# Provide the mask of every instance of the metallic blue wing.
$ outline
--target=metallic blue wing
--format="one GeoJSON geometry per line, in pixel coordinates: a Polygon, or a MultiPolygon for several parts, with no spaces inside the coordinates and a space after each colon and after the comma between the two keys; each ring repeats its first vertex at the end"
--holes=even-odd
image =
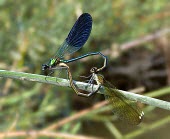
{"type": "Polygon", "coordinates": [[[56,57],[63,58],[64,55],[67,54],[71,54],[77,51],[85,44],[89,37],[91,32],[92,26],[92,19],[91,15],[87,13],[83,13],[77,20],[72,28],[64,42],[58,50],[56,56],[56,57]]]}

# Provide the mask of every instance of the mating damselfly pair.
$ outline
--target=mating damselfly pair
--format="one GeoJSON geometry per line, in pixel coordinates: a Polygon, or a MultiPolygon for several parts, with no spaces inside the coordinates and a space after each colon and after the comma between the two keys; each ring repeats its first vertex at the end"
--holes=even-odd
{"type": "Polygon", "coordinates": [[[113,109],[114,114],[119,118],[126,122],[130,123],[131,124],[139,124],[141,121],[144,114],[138,107],[136,103],[130,100],[129,100],[118,90],[110,83],[104,79],[105,78],[101,75],[97,73],[101,71],[107,66],[107,57],[101,53],[99,52],[93,52],[74,58],[67,60],[64,59],[64,56],[71,54],[79,50],[85,44],[89,37],[91,32],[92,26],[92,19],[91,15],[87,13],[83,13],[77,20],[73,26],[67,37],[63,43],[59,48],[57,51],[56,55],[52,58],[51,58],[47,64],[43,64],[42,67],[42,71],[43,69],[45,75],[51,75],[57,69],[61,68],[65,68],[67,69],[68,77],[70,82],[70,86],[74,91],[78,95],[88,97],[92,95],[97,92],[101,85],[102,87],[103,85],[105,92],[105,97],[109,102],[113,109]],[[67,63],[73,62],[78,60],[93,55],[101,55],[104,60],[104,65],[100,68],[93,67],[90,71],[91,74],[90,79],[90,83],[94,82],[98,85],[98,89],[95,91],[92,90],[91,92],[87,94],[85,93],[81,93],[76,87],[73,81],[71,72],[69,67],[67,63]]]}

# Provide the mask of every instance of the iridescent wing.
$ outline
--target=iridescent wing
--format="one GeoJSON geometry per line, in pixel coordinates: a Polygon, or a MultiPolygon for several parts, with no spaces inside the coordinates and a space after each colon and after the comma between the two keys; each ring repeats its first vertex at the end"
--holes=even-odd
{"type": "Polygon", "coordinates": [[[83,13],[77,20],[72,28],[64,42],[58,50],[56,56],[56,57],[63,58],[64,55],[67,54],[71,54],[77,51],[85,44],[88,39],[91,32],[92,26],[92,19],[91,15],[87,13],[83,13]]]}
{"type": "Polygon", "coordinates": [[[105,87],[105,97],[109,102],[113,109],[113,113],[120,119],[130,124],[136,125],[139,124],[142,120],[144,114],[137,105],[137,103],[133,101],[128,99],[118,90],[110,83],[108,81],[104,80],[103,86],[105,87]]]}

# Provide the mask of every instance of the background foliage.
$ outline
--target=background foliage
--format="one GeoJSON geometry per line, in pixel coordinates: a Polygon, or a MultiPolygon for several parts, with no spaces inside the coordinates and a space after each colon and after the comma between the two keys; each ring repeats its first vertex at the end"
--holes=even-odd
{"type": "MultiPolygon", "coordinates": [[[[91,35],[88,41],[82,49],[74,54],[67,57],[67,59],[81,55],[90,52],[101,51],[109,57],[109,64],[107,69],[103,73],[108,81],[113,81],[118,88],[126,90],[135,88],[140,86],[144,87],[146,91],[156,90],[169,85],[168,80],[168,70],[166,63],[167,54],[164,50],[163,44],[169,47],[169,41],[162,41],[170,39],[162,35],[159,39],[138,46],[125,52],[117,51],[120,45],[137,39],[169,27],[170,23],[170,5],[169,0],[140,0],[136,1],[128,0],[96,0],[92,1],[80,0],[47,0],[35,1],[31,0],[27,1],[19,0],[15,1],[11,0],[0,0],[0,68],[5,69],[32,73],[41,74],[41,65],[49,60],[55,53],[66,37],[72,26],[80,14],[84,12],[90,13],[93,18],[93,27],[91,35]],[[118,52],[119,57],[113,58],[114,52],[118,52]]],[[[0,107],[1,111],[0,116],[0,129],[1,133],[8,131],[27,130],[33,129],[40,130],[51,124],[56,122],[65,117],[67,117],[94,104],[103,99],[99,94],[91,98],[83,98],[76,96],[70,88],[64,88],[42,84],[37,84],[24,81],[23,82],[9,79],[0,79],[0,86],[1,90],[0,107]]],[[[114,138],[113,134],[109,132],[105,119],[112,121],[112,114],[105,109],[104,113],[90,114],[74,122],[65,124],[61,129],[56,131],[67,132],[71,134],[81,134],[109,138],[114,138]],[[95,129],[99,129],[100,133],[95,129]]],[[[80,80],[79,75],[89,75],[89,71],[92,66],[101,66],[103,61],[99,58],[91,57],[82,61],[69,64],[76,80],[80,80]]],[[[156,120],[160,120],[168,115],[168,111],[146,107],[146,113],[143,125],[151,124],[156,120]]],[[[134,131],[136,127],[132,127],[128,125],[124,126],[122,122],[114,122],[123,133],[128,133],[134,131]]],[[[166,129],[159,132],[155,132],[155,136],[159,136],[165,138],[170,134],[166,129]]],[[[138,137],[153,138],[154,134],[143,133],[145,134],[138,137]]],[[[168,101],[170,100],[168,95],[160,98],[168,101]]]]}

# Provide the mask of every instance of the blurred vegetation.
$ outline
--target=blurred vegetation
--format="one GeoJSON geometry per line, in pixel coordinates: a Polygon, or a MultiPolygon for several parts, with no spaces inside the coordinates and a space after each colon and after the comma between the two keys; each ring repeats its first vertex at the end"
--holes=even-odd
{"type": "MultiPolygon", "coordinates": [[[[41,74],[41,65],[50,59],[54,55],[58,48],[63,42],[74,23],[80,14],[84,12],[91,13],[93,20],[93,27],[91,35],[88,41],[82,49],[70,56],[66,57],[67,59],[81,55],[90,52],[110,50],[109,56],[109,66],[103,73],[109,81],[114,81],[118,88],[123,89],[132,89],[140,86],[144,86],[148,92],[154,89],[159,89],[168,85],[166,74],[162,76],[151,79],[146,76],[149,70],[153,69],[166,71],[166,64],[163,50],[160,46],[160,40],[147,43],[122,53],[119,58],[115,59],[111,57],[113,49],[112,48],[115,44],[120,45],[138,38],[158,31],[162,29],[170,27],[170,5],[169,0],[140,0],[136,1],[114,0],[97,0],[93,1],[77,0],[47,0],[35,1],[31,0],[27,1],[17,0],[18,1],[8,0],[0,0],[0,68],[5,69],[32,73],[41,74]],[[134,63],[139,63],[142,69],[142,74],[138,71],[134,71],[139,74],[133,78],[121,75],[121,73],[111,69],[117,69],[122,68],[125,70],[134,63]],[[145,68],[148,62],[152,63],[155,59],[159,59],[163,58],[163,62],[159,65],[150,69],[145,68]]],[[[98,94],[91,98],[83,98],[76,96],[70,88],[64,88],[42,84],[38,84],[24,81],[20,81],[8,79],[0,79],[0,86],[1,90],[0,107],[1,111],[0,116],[0,132],[23,130],[41,130],[65,117],[69,116],[80,110],[87,108],[104,98],[98,94]]],[[[65,132],[72,134],[80,134],[89,135],[107,138],[115,138],[110,131],[109,133],[110,126],[109,122],[113,121],[112,114],[108,112],[107,107],[99,110],[107,114],[106,115],[100,112],[96,113],[91,113],[87,116],[73,122],[66,124],[58,131],[65,132]],[[97,130],[101,130],[100,134],[97,130]]],[[[102,65],[103,61],[99,58],[91,57],[85,61],[77,62],[69,64],[76,80],[80,80],[79,75],[88,75],[91,67],[102,65]]],[[[166,112],[168,111],[146,107],[146,120],[142,126],[146,124],[161,120],[170,113],[166,112]],[[158,111],[159,117],[156,116],[158,111]]],[[[123,123],[114,122],[125,134],[136,129],[136,127],[124,127],[123,123]]],[[[158,135],[163,138],[167,137],[170,133],[166,130],[158,135]]],[[[168,97],[162,97],[160,98],[169,101],[168,97]]],[[[148,137],[152,138],[153,134],[148,137]]]]}

